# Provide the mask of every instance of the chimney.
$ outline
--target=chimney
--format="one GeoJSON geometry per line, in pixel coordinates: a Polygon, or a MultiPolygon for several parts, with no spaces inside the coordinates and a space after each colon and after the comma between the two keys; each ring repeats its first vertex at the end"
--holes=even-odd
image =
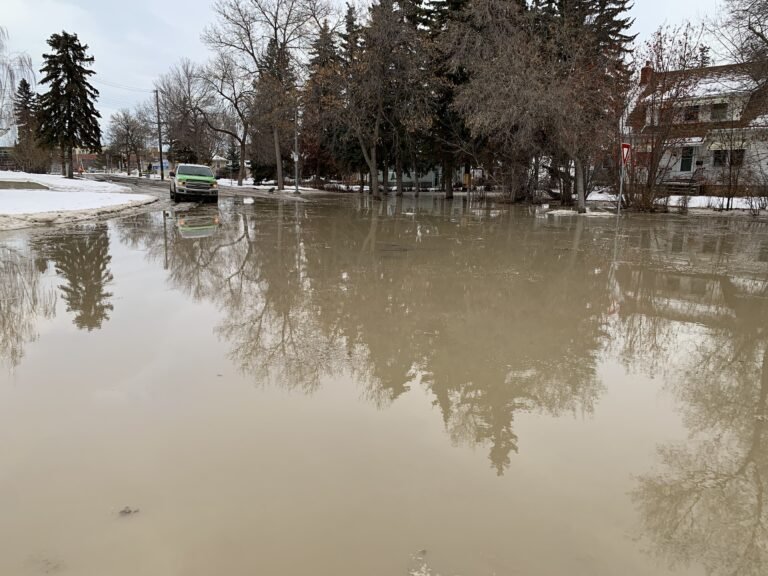
{"type": "Polygon", "coordinates": [[[640,78],[639,83],[641,86],[645,86],[649,84],[653,76],[654,70],[651,64],[651,61],[646,61],[645,66],[641,69],[640,74],[640,78]]]}

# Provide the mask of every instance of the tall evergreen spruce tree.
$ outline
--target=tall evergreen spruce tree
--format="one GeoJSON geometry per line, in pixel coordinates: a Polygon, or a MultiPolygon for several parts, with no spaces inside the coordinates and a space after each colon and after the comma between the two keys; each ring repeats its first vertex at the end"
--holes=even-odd
{"type": "Polygon", "coordinates": [[[317,37],[311,45],[308,69],[308,78],[305,84],[302,97],[303,110],[302,121],[302,149],[307,156],[308,165],[317,177],[329,176],[336,172],[336,160],[343,162],[344,151],[341,145],[342,129],[338,117],[342,96],[342,62],[336,43],[336,35],[330,28],[326,20],[320,26],[317,37]]]}
{"type": "Polygon", "coordinates": [[[17,127],[17,139],[14,149],[14,158],[23,171],[37,173],[43,172],[47,169],[48,159],[47,153],[39,147],[37,140],[37,96],[26,79],[21,79],[13,99],[13,110],[14,122],[17,127]]]}
{"type": "Polygon", "coordinates": [[[70,34],[64,31],[60,34],[54,34],[46,41],[54,52],[43,55],[45,64],[41,70],[44,76],[40,83],[48,86],[48,91],[39,97],[38,129],[41,142],[51,147],[59,147],[68,159],[67,178],[73,178],[73,148],[84,148],[97,152],[101,151],[101,132],[98,120],[101,116],[94,106],[99,93],[88,81],[94,71],[89,68],[95,59],[86,53],[88,46],[81,44],[76,34],[70,34]]]}
{"type": "Polygon", "coordinates": [[[22,79],[19,83],[13,102],[14,120],[17,126],[18,140],[21,142],[35,137],[34,130],[34,111],[36,96],[26,79],[22,79]]]}

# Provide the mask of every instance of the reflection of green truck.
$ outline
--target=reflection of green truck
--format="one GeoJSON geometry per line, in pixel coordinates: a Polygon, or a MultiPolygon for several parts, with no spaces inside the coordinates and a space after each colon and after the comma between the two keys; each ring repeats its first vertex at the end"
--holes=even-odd
{"type": "Polygon", "coordinates": [[[202,215],[182,216],[177,218],[176,223],[176,227],[182,239],[191,239],[208,237],[214,234],[219,229],[219,217],[217,213],[216,215],[202,215]]]}
{"type": "Polygon", "coordinates": [[[218,201],[218,184],[209,166],[190,164],[179,164],[174,171],[169,172],[171,178],[170,187],[170,199],[178,202],[184,198],[197,198],[203,200],[218,201]]]}

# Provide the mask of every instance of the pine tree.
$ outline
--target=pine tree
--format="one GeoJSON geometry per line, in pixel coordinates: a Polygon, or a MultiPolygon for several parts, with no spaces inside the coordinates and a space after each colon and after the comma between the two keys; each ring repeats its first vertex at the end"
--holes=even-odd
{"type": "Polygon", "coordinates": [[[111,300],[113,294],[107,290],[114,279],[110,269],[111,260],[109,233],[106,224],[98,224],[94,226],[78,228],[78,233],[55,239],[44,239],[36,245],[40,256],[46,260],[53,262],[56,273],[64,282],[58,286],[68,311],[74,314],[73,322],[80,329],[90,331],[101,328],[103,323],[110,318],[109,313],[114,309],[111,300]]]}
{"type": "Polygon", "coordinates": [[[303,105],[302,124],[302,149],[307,158],[307,165],[313,170],[316,177],[331,175],[336,167],[334,160],[337,155],[343,156],[341,125],[338,118],[342,102],[342,62],[336,43],[336,36],[331,30],[328,23],[324,21],[310,49],[309,75],[302,94],[303,105]]]}
{"type": "Polygon", "coordinates": [[[37,96],[32,90],[26,79],[22,79],[13,100],[13,108],[14,122],[17,128],[17,141],[13,151],[16,161],[23,171],[37,173],[46,171],[47,165],[47,154],[39,147],[36,136],[37,128],[37,96]]]}
{"type": "Polygon", "coordinates": [[[101,132],[98,120],[101,116],[94,106],[99,93],[88,81],[95,72],[87,68],[94,62],[94,58],[86,53],[88,46],[81,44],[76,34],[70,34],[64,31],[60,34],[53,34],[47,42],[54,52],[42,55],[46,63],[40,71],[45,75],[40,84],[48,85],[48,91],[40,96],[39,105],[39,135],[42,142],[51,147],[58,147],[68,156],[67,178],[73,178],[73,149],[84,148],[97,152],[101,152],[101,132]]]}
{"type": "Polygon", "coordinates": [[[431,72],[434,77],[433,82],[436,87],[436,101],[434,137],[427,142],[433,157],[441,164],[442,186],[445,190],[447,198],[453,198],[452,177],[456,161],[464,161],[460,152],[468,147],[464,145],[470,138],[469,133],[461,116],[455,110],[453,105],[457,88],[466,81],[465,70],[451,70],[449,63],[456,45],[444,39],[445,33],[452,24],[461,20],[463,11],[468,4],[468,0],[433,0],[425,10],[424,20],[427,24],[429,37],[436,49],[431,72]]]}
{"type": "Polygon", "coordinates": [[[231,138],[229,144],[227,148],[226,156],[228,163],[227,167],[229,171],[230,175],[239,173],[240,169],[240,152],[238,144],[231,138]]]}
{"type": "Polygon", "coordinates": [[[356,60],[360,47],[361,30],[354,5],[347,3],[347,8],[344,19],[345,24],[344,30],[340,35],[340,48],[345,68],[348,68],[356,60]]]}
{"type": "MultiPolygon", "coordinates": [[[[344,29],[339,35],[340,40],[339,45],[342,90],[349,97],[350,91],[354,89],[356,68],[362,53],[362,29],[358,21],[358,16],[354,5],[348,3],[344,18],[344,29]]],[[[361,151],[357,138],[351,131],[347,130],[340,136],[339,149],[335,156],[335,160],[348,171],[358,171],[362,174],[366,168],[366,162],[361,151]]],[[[344,122],[343,115],[341,121],[342,126],[344,122]]],[[[343,106],[340,114],[344,114],[343,106]]]]}
{"type": "Polygon", "coordinates": [[[19,83],[17,91],[13,101],[13,106],[14,118],[17,128],[17,132],[19,141],[29,141],[30,138],[34,138],[34,127],[35,123],[34,114],[34,109],[36,100],[36,96],[26,79],[22,79],[19,83]]]}

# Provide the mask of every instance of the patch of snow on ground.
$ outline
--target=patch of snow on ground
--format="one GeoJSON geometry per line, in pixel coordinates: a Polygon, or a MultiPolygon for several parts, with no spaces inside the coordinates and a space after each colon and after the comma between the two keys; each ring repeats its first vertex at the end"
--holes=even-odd
{"type": "MultiPolygon", "coordinates": [[[[685,197],[687,199],[687,204],[688,208],[702,208],[723,209],[727,204],[728,200],[724,197],[708,196],[692,196],[688,197],[675,195],[669,197],[669,201],[668,205],[671,207],[676,207],[680,205],[685,197]]],[[[732,199],[731,205],[731,209],[748,210],[753,207],[757,208],[760,204],[760,198],[736,197],[732,199]]],[[[663,203],[664,199],[660,199],[657,203],[663,203]]]]}
{"type": "Polygon", "coordinates": [[[587,201],[605,201],[616,202],[617,197],[615,194],[607,192],[593,192],[587,197],[587,201]]]}
{"type": "Polygon", "coordinates": [[[139,205],[146,203],[150,200],[155,201],[155,197],[144,195],[101,192],[65,192],[46,190],[17,190],[0,190],[0,215],[11,215],[34,214],[46,212],[67,212],[72,211],[95,210],[109,207],[139,205]]]}
{"type": "MultiPolygon", "coordinates": [[[[723,197],[713,196],[689,196],[673,195],[668,197],[668,204],[666,198],[660,198],[655,202],[662,205],[666,203],[670,207],[679,207],[683,199],[687,198],[687,204],[688,208],[706,209],[723,209],[727,204],[727,199],[723,197]]],[[[764,209],[768,209],[765,200],[759,198],[739,197],[732,198],[731,208],[739,210],[764,209]]],[[[605,192],[593,193],[588,196],[587,202],[616,202],[616,195],[605,192]]],[[[570,212],[568,211],[558,211],[561,212],[570,212]]]]}

